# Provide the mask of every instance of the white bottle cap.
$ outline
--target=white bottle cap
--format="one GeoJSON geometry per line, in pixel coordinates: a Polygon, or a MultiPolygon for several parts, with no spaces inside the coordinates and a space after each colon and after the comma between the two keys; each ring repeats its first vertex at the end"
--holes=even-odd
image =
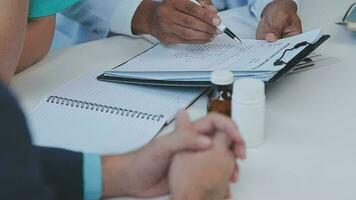
{"type": "Polygon", "coordinates": [[[251,102],[251,103],[265,99],[265,86],[263,82],[256,79],[247,78],[238,80],[234,83],[233,90],[233,95],[232,99],[234,100],[238,100],[240,102],[244,102],[248,103],[251,102]]]}
{"type": "Polygon", "coordinates": [[[214,71],[211,76],[211,82],[215,85],[221,85],[219,86],[229,85],[233,84],[234,80],[234,76],[232,72],[231,71],[221,70],[216,70],[218,71],[214,71]]]}

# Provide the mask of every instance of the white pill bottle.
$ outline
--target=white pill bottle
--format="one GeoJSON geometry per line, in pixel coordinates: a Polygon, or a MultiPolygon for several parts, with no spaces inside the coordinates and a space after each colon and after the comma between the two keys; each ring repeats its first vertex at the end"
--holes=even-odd
{"type": "Polygon", "coordinates": [[[243,137],[246,143],[247,147],[256,147],[264,143],[265,135],[265,103],[266,99],[265,94],[265,86],[263,82],[259,80],[247,78],[238,80],[234,84],[233,88],[232,105],[232,119],[236,122],[243,137]]]}

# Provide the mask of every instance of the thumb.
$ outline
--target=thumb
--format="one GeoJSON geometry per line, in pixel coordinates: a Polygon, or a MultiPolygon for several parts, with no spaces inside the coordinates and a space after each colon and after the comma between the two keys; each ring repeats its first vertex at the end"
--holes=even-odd
{"type": "Polygon", "coordinates": [[[271,33],[267,33],[265,36],[265,40],[269,42],[275,42],[276,41],[281,37],[280,34],[275,34],[277,33],[269,32],[271,33]]]}
{"type": "Polygon", "coordinates": [[[269,42],[274,42],[278,40],[278,39],[282,37],[283,28],[283,24],[280,22],[270,22],[268,26],[269,27],[268,30],[267,34],[265,36],[265,40],[269,42]]]}
{"type": "Polygon", "coordinates": [[[165,136],[165,145],[168,149],[168,152],[170,152],[170,154],[175,154],[184,151],[200,151],[208,149],[212,146],[212,139],[207,136],[201,134],[201,135],[191,131],[187,132],[186,132],[177,131],[173,133],[165,136]]]}
{"type": "Polygon", "coordinates": [[[198,151],[205,150],[211,147],[213,142],[211,138],[207,136],[202,134],[198,134],[194,132],[189,132],[185,134],[180,134],[182,139],[180,140],[181,144],[179,146],[178,151],[198,151]]]}
{"type": "Polygon", "coordinates": [[[268,22],[269,30],[267,34],[265,39],[270,42],[273,42],[281,38],[282,38],[285,27],[287,27],[288,21],[289,20],[285,18],[287,17],[277,17],[267,16],[268,18],[268,22]]]}
{"type": "Polygon", "coordinates": [[[185,110],[179,110],[176,117],[176,130],[192,130],[193,126],[193,125],[190,120],[188,114],[185,110]]]}
{"type": "Polygon", "coordinates": [[[212,139],[205,135],[196,133],[193,127],[193,123],[191,122],[187,113],[185,110],[180,110],[177,115],[176,120],[176,127],[175,131],[171,134],[164,136],[165,145],[169,153],[174,154],[183,151],[195,151],[204,150],[210,148],[212,144],[212,139]]]}

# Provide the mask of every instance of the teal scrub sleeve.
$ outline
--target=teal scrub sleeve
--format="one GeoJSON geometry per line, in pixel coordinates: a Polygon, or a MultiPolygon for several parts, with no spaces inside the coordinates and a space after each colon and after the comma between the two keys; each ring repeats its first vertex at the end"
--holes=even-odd
{"type": "Polygon", "coordinates": [[[30,0],[29,13],[29,19],[31,19],[49,16],[54,15],[59,12],[60,12],[76,3],[77,3],[81,0],[30,0]]]}

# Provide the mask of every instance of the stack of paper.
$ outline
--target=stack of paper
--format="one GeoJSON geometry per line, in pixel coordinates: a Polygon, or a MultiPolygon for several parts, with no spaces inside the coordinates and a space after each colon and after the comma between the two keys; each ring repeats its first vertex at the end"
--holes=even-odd
{"type": "Polygon", "coordinates": [[[131,79],[152,80],[173,81],[180,82],[209,81],[211,72],[217,70],[223,69],[232,71],[237,79],[245,77],[253,77],[265,81],[270,80],[275,74],[286,66],[286,64],[276,65],[274,64],[276,60],[280,60],[286,63],[294,58],[310,44],[314,43],[320,39],[322,35],[320,30],[314,30],[303,34],[292,37],[279,40],[273,43],[259,40],[243,40],[243,44],[235,43],[222,37],[208,44],[182,44],[171,46],[166,46],[159,44],[140,55],[112,70],[104,72],[104,76],[131,79]],[[297,44],[303,43],[304,41],[305,45],[295,48],[297,44]]]}
{"type": "Polygon", "coordinates": [[[288,75],[306,71],[313,70],[322,67],[328,66],[341,62],[341,60],[337,58],[331,56],[327,56],[322,54],[318,52],[314,52],[309,55],[301,62],[296,65],[288,74],[288,75]]]}

